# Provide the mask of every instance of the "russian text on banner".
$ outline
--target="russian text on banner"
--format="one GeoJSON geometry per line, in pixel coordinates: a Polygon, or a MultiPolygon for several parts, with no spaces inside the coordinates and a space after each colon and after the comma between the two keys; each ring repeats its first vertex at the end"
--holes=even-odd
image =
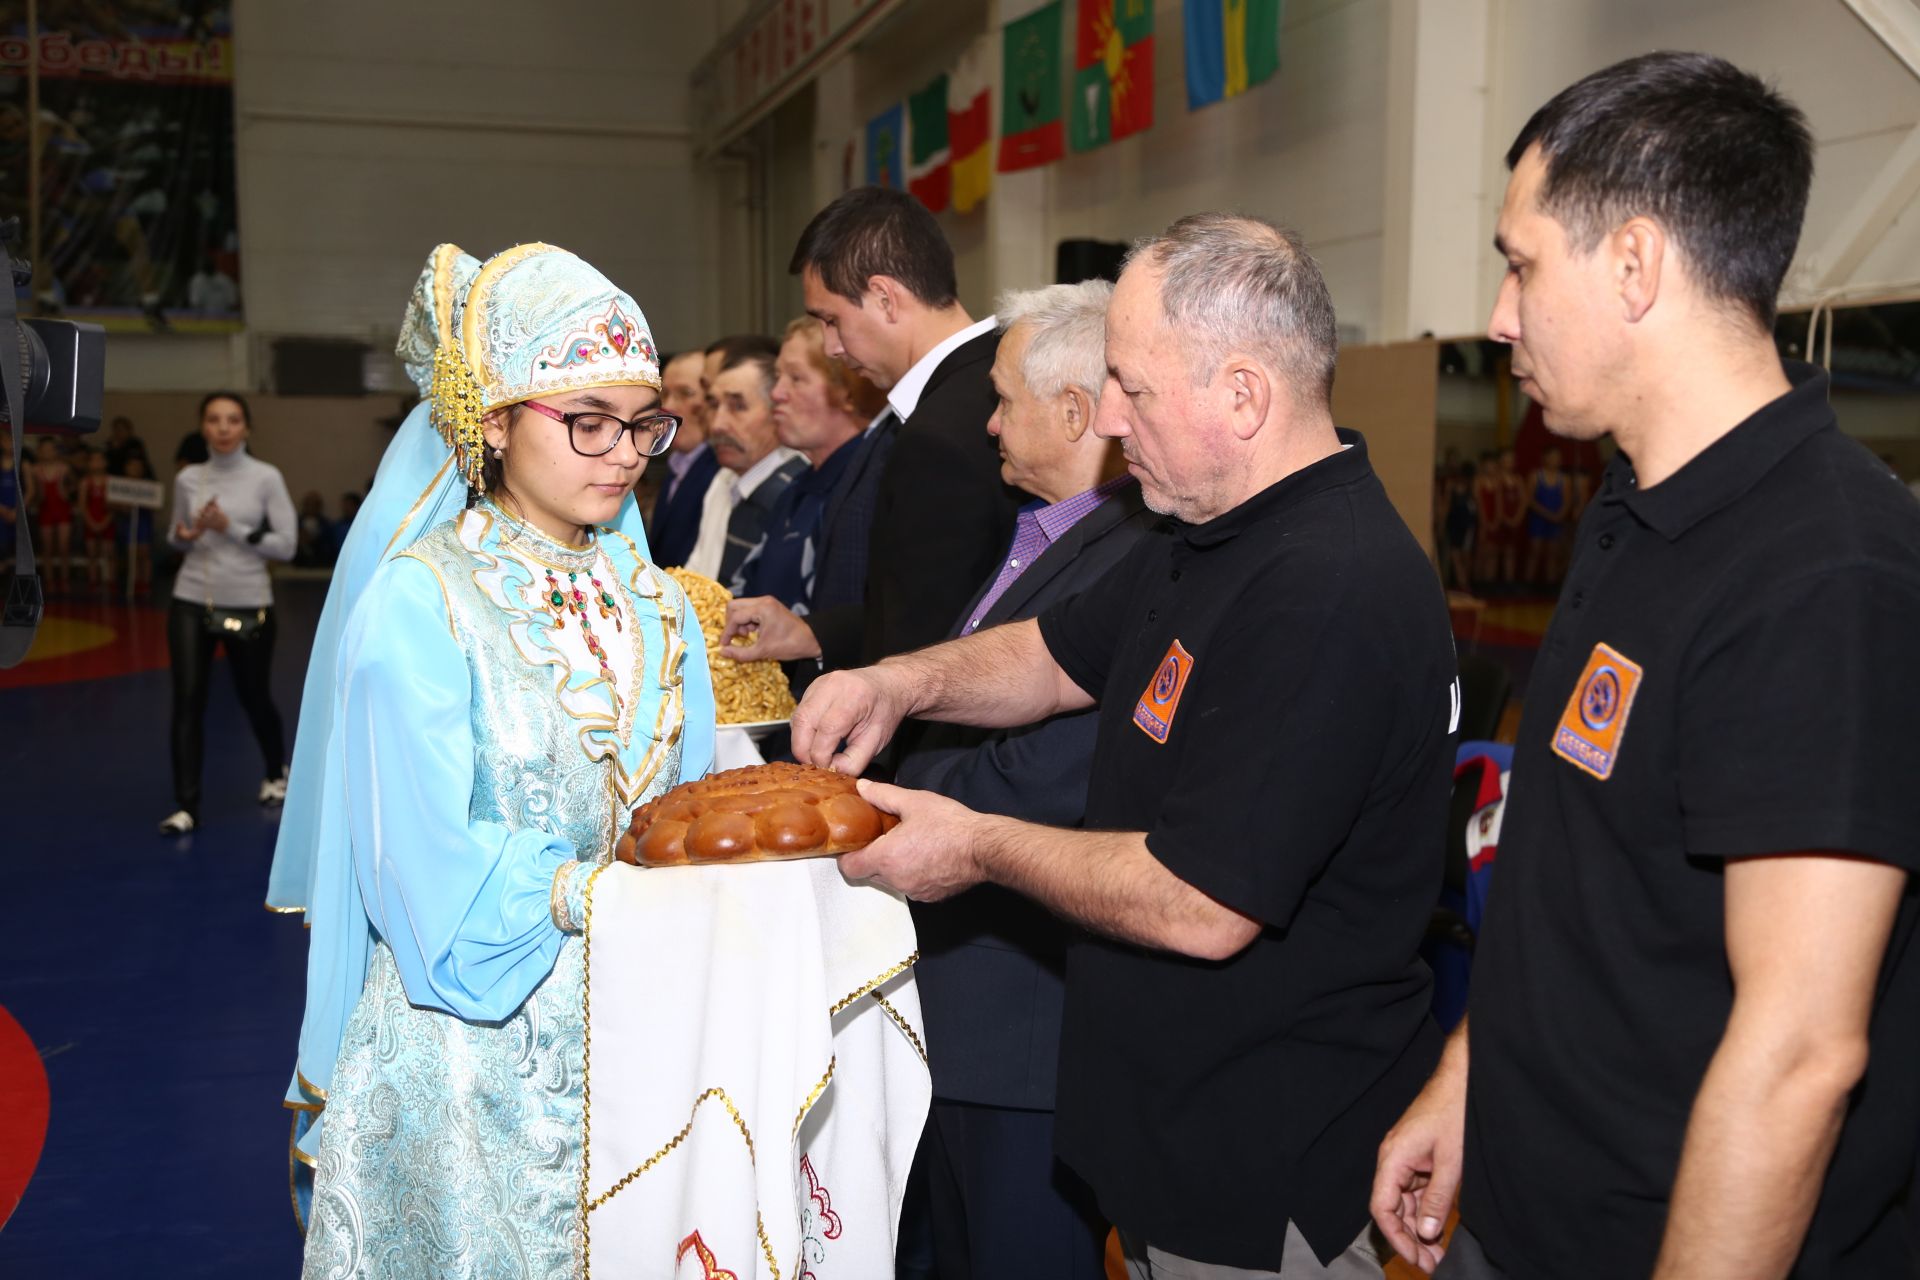
{"type": "Polygon", "coordinates": [[[1086,151],[1152,127],[1154,107],[1154,45],[1152,0],[1078,0],[1076,53],[1070,117],[1070,144],[1075,151],[1086,151]]]}
{"type": "Polygon", "coordinates": [[[1282,0],[1183,0],[1188,109],[1195,109],[1237,94],[1270,78],[1278,68],[1282,0]]]}
{"type": "Polygon", "coordinates": [[[1061,52],[1062,2],[1056,1],[1006,25],[1003,32],[1003,105],[998,170],[1010,172],[1051,164],[1064,154],[1064,131],[1061,116],[1062,79],[1061,52]]]}

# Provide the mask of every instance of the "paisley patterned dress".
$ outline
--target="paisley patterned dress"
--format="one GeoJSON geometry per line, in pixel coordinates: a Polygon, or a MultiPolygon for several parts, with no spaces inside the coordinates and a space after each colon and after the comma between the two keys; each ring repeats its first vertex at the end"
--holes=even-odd
{"type": "Polygon", "coordinates": [[[682,758],[683,668],[691,612],[677,586],[647,563],[630,541],[604,530],[586,550],[561,545],[485,502],[432,530],[381,569],[348,623],[341,650],[346,801],[362,895],[375,941],[365,987],[349,1019],[325,1104],[304,1270],[306,1278],[570,1277],[579,1273],[584,1024],[581,912],[593,865],[609,858],[617,824],[635,807],[709,764],[682,758]]]}

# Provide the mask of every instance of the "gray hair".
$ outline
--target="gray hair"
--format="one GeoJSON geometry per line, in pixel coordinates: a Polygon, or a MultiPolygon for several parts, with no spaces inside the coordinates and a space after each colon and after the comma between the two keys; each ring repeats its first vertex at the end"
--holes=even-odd
{"type": "Polygon", "coordinates": [[[1195,384],[1209,383],[1230,354],[1238,352],[1254,357],[1284,377],[1298,402],[1329,403],[1338,346],[1333,304],[1321,271],[1297,233],[1260,218],[1228,213],[1198,213],[1179,219],[1158,236],[1137,241],[1127,259],[1128,265],[1144,260],[1160,270],[1160,290],[1166,322],[1182,340],[1195,384]]]}
{"type": "Polygon", "coordinates": [[[994,309],[998,326],[1003,334],[1019,323],[1031,325],[1031,336],[1021,363],[1021,375],[1031,393],[1049,401],[1071,386],[1080,388],[1097,404],[1108,373],[1104,351],[1106,312],[1113,286],[1105,280],[1097,279],[1074,284],[1058,284],[1034,290],[1003,292],[994,309]]]}

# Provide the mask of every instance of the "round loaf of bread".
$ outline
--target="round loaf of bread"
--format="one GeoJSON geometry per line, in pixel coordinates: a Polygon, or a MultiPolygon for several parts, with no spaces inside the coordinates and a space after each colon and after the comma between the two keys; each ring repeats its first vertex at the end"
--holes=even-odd
{"type": "Polygon", "coordinates": [[[837,855],[862,849],[899,821],[858,795],[854,778],[828,770],[788,763],[772,763],[727,771],[676,787],[637,810],[614,852],[621,861],[648,867],[775,861],[837,855]]]}

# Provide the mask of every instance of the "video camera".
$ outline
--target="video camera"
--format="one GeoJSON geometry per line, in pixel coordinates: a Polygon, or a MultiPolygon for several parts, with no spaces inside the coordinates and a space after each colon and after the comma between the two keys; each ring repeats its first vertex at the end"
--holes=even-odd
{"type": "MultiPolygon", "coordinates": [[[[105,365],[105,331],[98,326],[79,322],[18,317],[16,291],[32,282],[32,265],[12,253],[19,236],[19,219],[0,220],[0,252],[6,259],[10,282],[0,293],[0,421],[9,424],[7,447],[11,449],[17,478],[23,467],[23,442],[25,432],[78,434],[96,431],[101,423],[105,365]]],[[[16,560],[0,610],[0,669],[20,663],[31,645],[42,614],[43,600],[35,566],[29,523],[24,512],[16,512],[16,560]]]]}

